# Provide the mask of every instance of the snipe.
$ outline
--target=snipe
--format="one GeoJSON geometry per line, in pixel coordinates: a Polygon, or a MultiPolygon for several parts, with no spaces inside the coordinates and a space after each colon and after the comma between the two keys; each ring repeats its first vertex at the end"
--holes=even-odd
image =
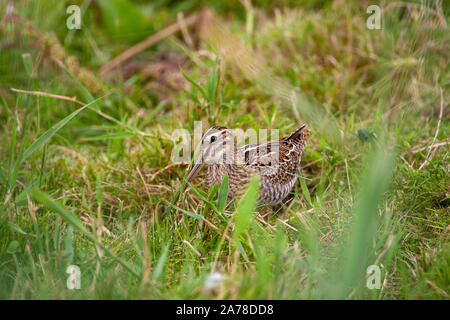
{"type": "MultiPolygon", "coordinates": [[[[229,198],[233,199],[245,190],[252,175],[259,175],[261,179],[261,185],[259,199],[260,204],[274,205],[282,201],[289,194],[297,180],[297,174],[303,150],[306,146],[309,136],[309,131],[304,124],[288,136],[279,140],[256,144],[246,145],[239,148],[235,147],[232,130],[222,126],[215,126],[207,130],[202,137],[199,155],[185,182],[190,183],[204,164],[209,164],[205,179],[205,184],[208,189],[215,184],[220,184],[226,174],[229,178],[229,198]]],[[[174,199],[178,201],[183,186],[174,199]]],[[[162,219],[169,210],[170,204],[162,216],[162,219]]]]}

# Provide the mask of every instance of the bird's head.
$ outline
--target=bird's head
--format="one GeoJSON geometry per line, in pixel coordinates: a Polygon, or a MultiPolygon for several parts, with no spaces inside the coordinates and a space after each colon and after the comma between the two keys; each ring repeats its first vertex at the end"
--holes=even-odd
{"type": "Polygon", "coordinates": [[[231,164],[234,160],[234,155],[235,151],[233,134],[231,130],[222,126],[214,126],[207,130],[202,137],[198,154],[194,166],[188,175],[187,182],[190,182],[195,176],[204,163],[210,164],[231,164]]]}

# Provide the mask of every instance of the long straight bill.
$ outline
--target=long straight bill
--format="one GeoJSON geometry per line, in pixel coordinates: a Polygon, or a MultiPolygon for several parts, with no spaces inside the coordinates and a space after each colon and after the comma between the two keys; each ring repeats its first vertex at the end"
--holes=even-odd
{"type": "Polygon", "coordinates": [[[184,191],[186,187],[186,185],[192,181],[192,180],[196,175],[200,169],[202,165],[202,163],[196,163],[193,167],[189,173],[185,183],[183,183],[182,187],[179,189],[174,199],[167,207],[161,217],[161,221],[165,216],[168,212],[169,212],[173,205],[173,204],[177,203],[177,202],[184,191]]]}

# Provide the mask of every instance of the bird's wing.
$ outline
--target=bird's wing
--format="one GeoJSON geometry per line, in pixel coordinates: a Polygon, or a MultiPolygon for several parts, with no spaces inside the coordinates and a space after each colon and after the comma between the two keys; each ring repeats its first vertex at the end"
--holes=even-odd
{"type": "Polygon", "coordinates": [[[265,143],[248,145],[239,148],[237,153],[239,161],[244,165],[249,168],[256,170],[259,174],[264,175],[272,175],[276,174],[279,169],[280,163],[279,164],[280,145],[280,141],[270,141],[265,143]]]}
{"type": "Polygon", "coordinates": [[[261,176],[271,176],[275,179],[283,180],[288,173],[291,173],[296,171],[301,154],[301,149],[292,141],[285,139],[277,141],[272,141],[260,144],[247,145],[238,149],[238,157],[246,167],[256,170],[261,176]]]}

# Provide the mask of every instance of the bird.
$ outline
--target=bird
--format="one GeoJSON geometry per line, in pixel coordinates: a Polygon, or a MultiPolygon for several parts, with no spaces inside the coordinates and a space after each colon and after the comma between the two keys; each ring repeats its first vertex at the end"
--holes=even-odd
{"type": "MultiPolygon", "coordinates": [[[[214,126],[205,131],[201,138],[199,152],[194,164],[187,177],[186,185],[193,180],[204,164],[208,165],[205,181],[205,186],[208,190],[216,184],[221,184],[226,174],[229,181],[228,200],[234,200],[244,193],[252,176],[258,175],[260,179],[260,189],[258,203],[273,206],[283,201],[291,191],[298,178],[297,171],[300,167],[300,160],[309,138],[310,131],[305,123],[289,135],[277,140],[265,142],[258,144],[250,144],[237,148],[234,143],[233,130],[223,126],[214,126]]],[[[185,186],[177,192],[174,202],[177,202],[185,186]]],[[[171,206],[170,204],[166,209],[161,218],[166,215],[171,206]]]]}

